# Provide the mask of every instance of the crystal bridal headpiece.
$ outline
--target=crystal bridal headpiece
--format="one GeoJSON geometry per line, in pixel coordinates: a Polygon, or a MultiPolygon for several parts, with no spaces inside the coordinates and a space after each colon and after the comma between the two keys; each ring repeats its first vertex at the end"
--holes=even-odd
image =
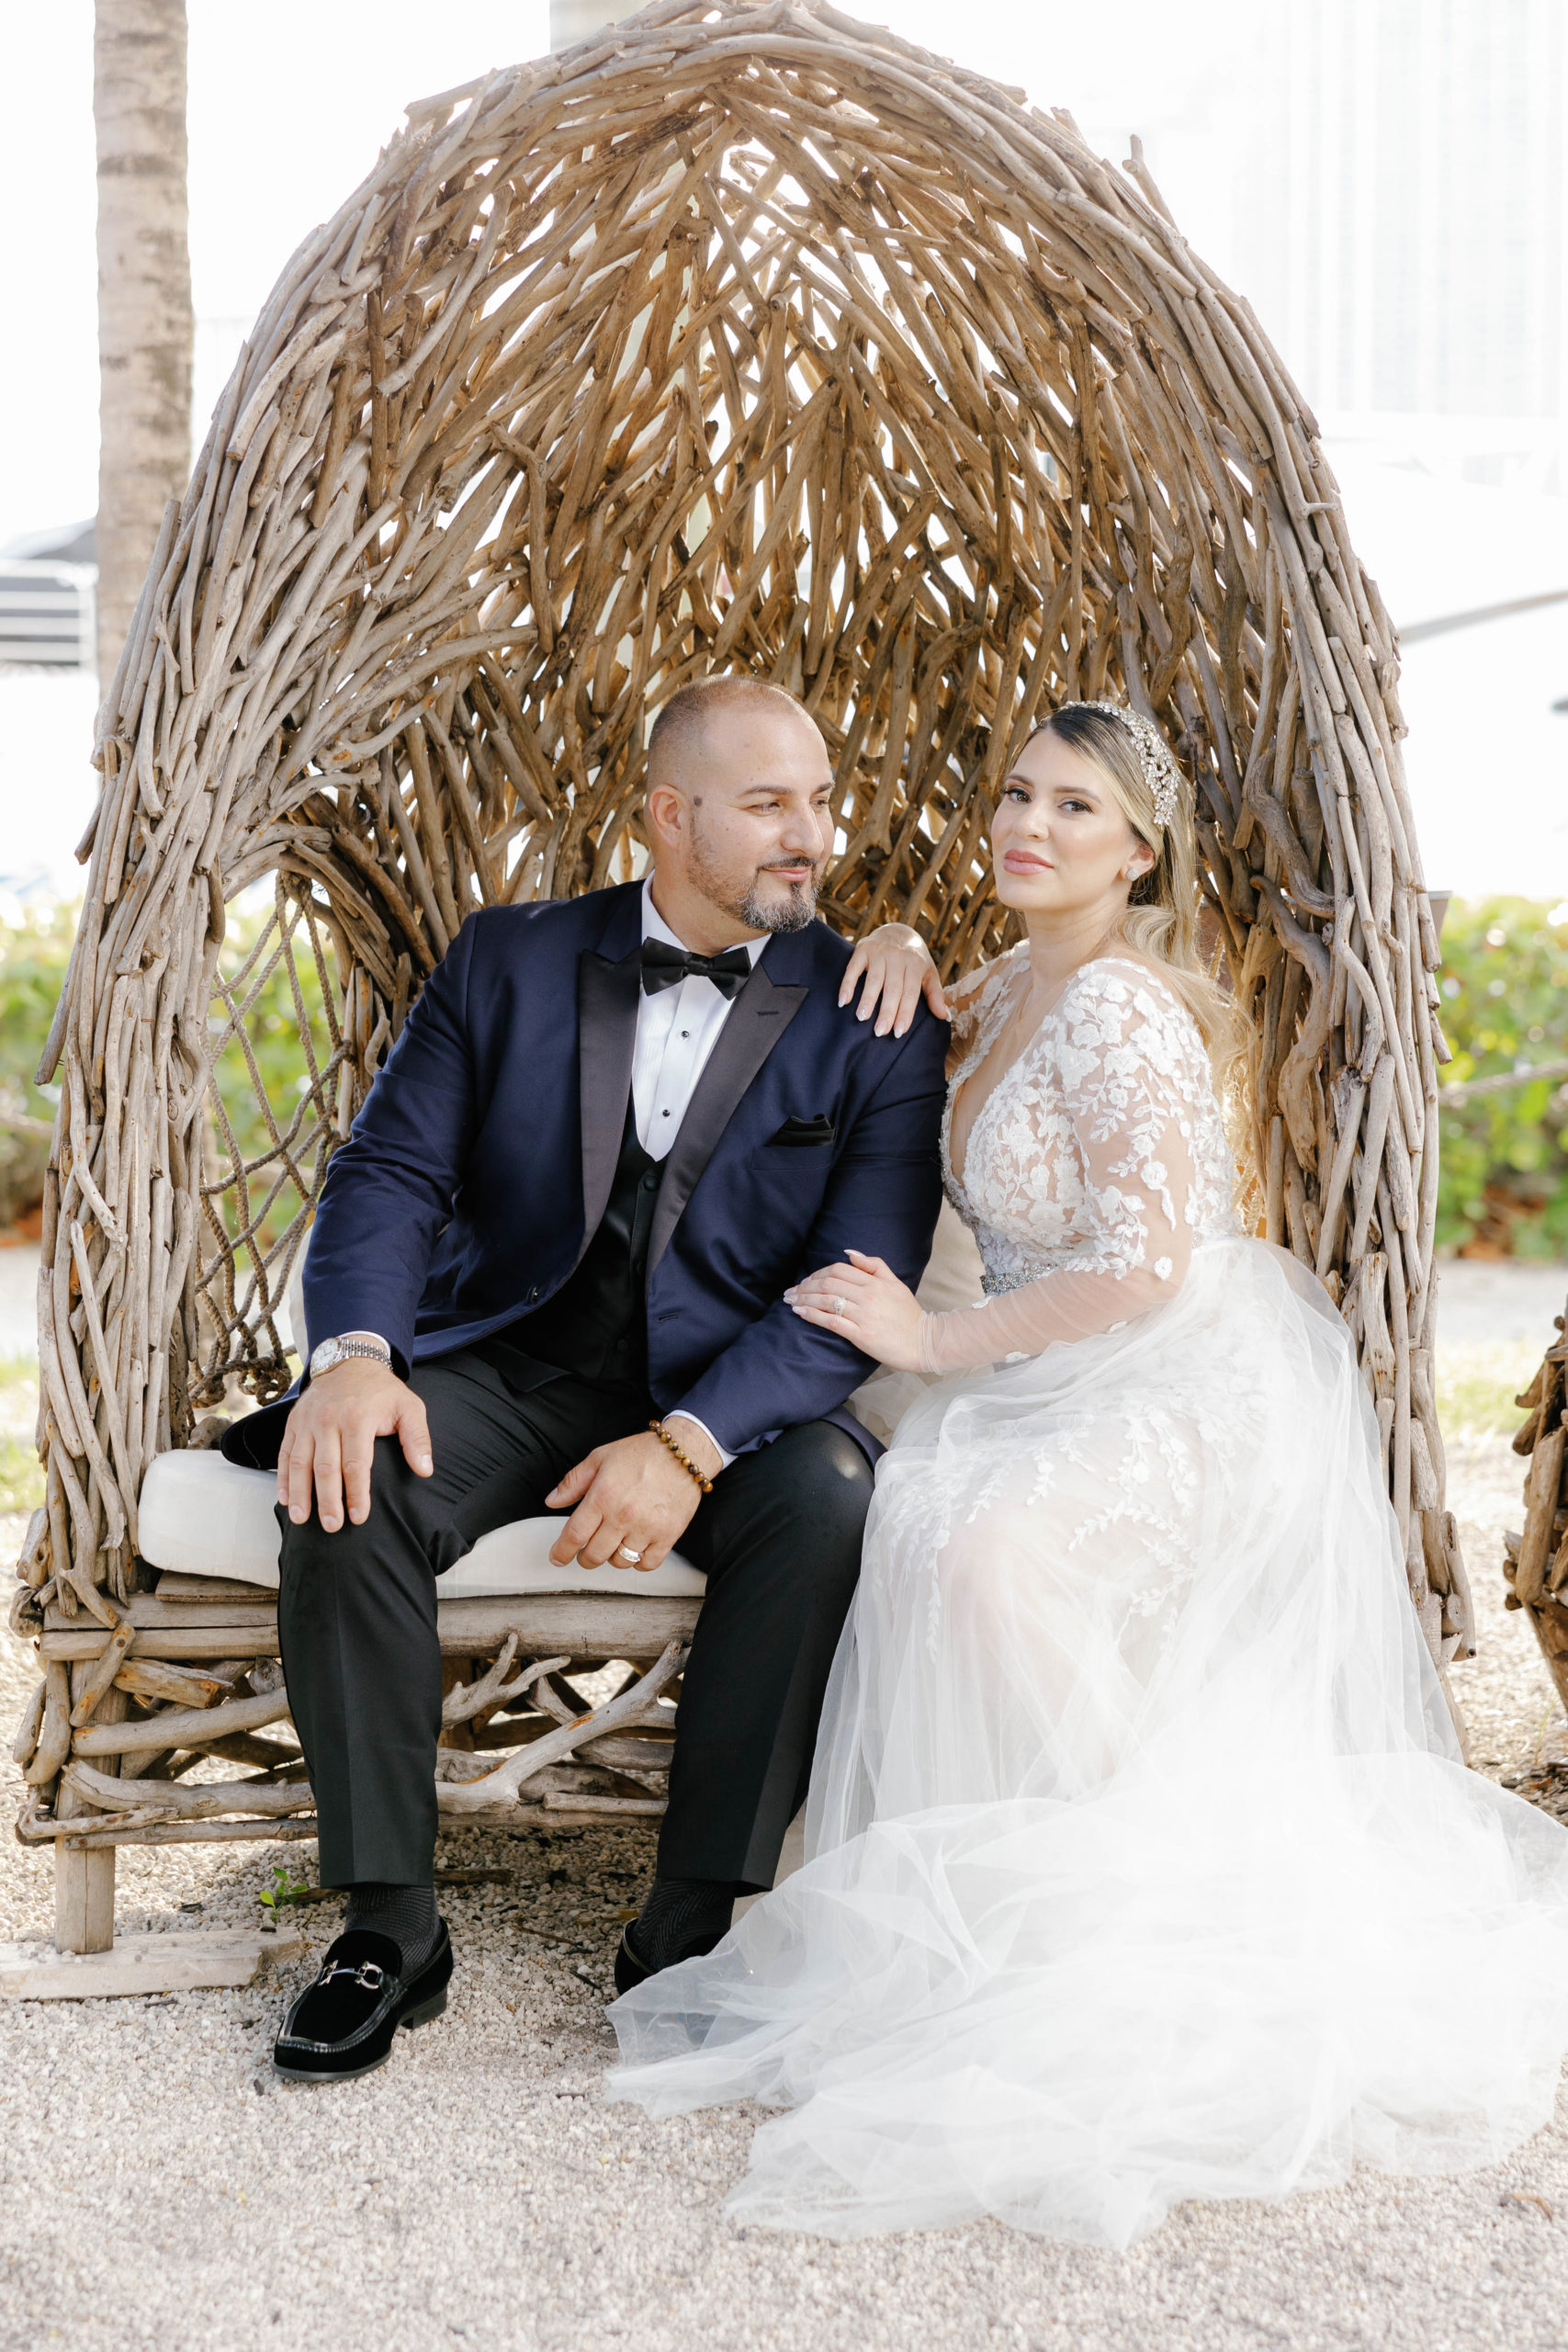
{"type": "Polygon", "coordinates": [[[1127,707],[1103,701],[1087,701],[1075,707],[1114,718],[1127,729],[1136,746],[1143,772],[1153,797],[1155,820],[1162,831],[1168,828],[1179,806],[1181,779],[1174,757],[1162,735],[1153,724],[1127,707]]]}

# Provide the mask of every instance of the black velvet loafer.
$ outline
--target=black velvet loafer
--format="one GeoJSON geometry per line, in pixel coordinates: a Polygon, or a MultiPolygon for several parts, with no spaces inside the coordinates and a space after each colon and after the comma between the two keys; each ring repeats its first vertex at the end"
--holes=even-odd
{"type": "Polygon", "coordinates": [[[648,1979],[652,1973],[639,1958],[630,1941],[629,1928],[624,1930],[615,1959],[614,1978],[617,1995],[625,1995],[648,1979]]]}
{"type": "MultiPolygon", "coordinates": [[[[657,1973],[642,1958],[631,1939],[631,1928],[629,1925],[624,1931],[615,1958],[614,1979],[617,1995],[625,1995],[657,1973]]],[[[668,1965],[675,1965],[689,1959],[707,1954],[722,1940],[725,1930],[701,1934],[685,1943],[668,1965]]]]}
{"type": "Polygon", "coordinates": [[[355,1929],[338,1938],[329,1949],[318,1977],[292,2005],[274,2050],[276,2071],[293,2079],[326,2082],[347,2080],[367,2073],[385,2064],[399,2028],[412,2029],[444,2013],[454,1963],[449,1936],[443,1921],[437,1950],[413,1977],[404,1980],[400,1948],[390,1939],[368,1929],[355,1929]]]}

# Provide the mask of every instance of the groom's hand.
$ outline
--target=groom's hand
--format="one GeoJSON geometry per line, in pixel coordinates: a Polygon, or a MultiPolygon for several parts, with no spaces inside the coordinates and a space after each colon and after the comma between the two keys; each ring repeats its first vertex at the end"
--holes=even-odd
{"type": "Polygon", "coordinates": [[[426,1410],[418,1395],[384,1364],[363,1358],[348,1358],[311,1382],[290,1412],[277,1462],[277,1497],[297,1526],[310,1517],[313,1484],[321,1526],[334,1532],[343,1525],[345,1497],[349,1520],[358,1526],[368,1517],[374,1446],[378,1437],[397,1434],[411,1468],[421,1477],[432,1475],[433,1460],[426,1410]]]}
{"type": "MultiPolygon", "coordinates": [[[[598,1448],[566,1475],[545,1499],[549,1509],[571,1508],[571,1515],[549,1553],[554,1565],[596,1568],[611,1562],[625,1545],[640,1555],[634,1564],[644,1574],[659,1566],[687,1527],[703,1498],[701,1487],[652,1432],[625,1438],[598,1448]]],[[[705,1436],[682,1419],[677,1433],[684,1448],[706,1476],[715,1476],[722,1464],[705,1436]]]]}

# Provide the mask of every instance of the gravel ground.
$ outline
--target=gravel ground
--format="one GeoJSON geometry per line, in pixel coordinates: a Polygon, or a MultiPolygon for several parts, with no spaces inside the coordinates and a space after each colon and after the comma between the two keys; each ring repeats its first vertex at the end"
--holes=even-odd
{"type": "MultiPolygon", "coordinates": [[[[419,2352],[459,2345],[494,2352],[808,2352],[850,2341],[874,2351],[1244,2352],[1562,2347],[1568,2329],[1568,2112],[1505,2165],[1451,2181],[1388,2181],[1375,2176],[1287,2203],[1189,2206],[1126,2256],[1055,2247],[989,2224],[843,2246],[732,2228],[718,2206],[742,2167],[753,2117],[739,2111],[655,2123],[599,2096],[613,2038],[600,2013],[620,1917],[646,1882],[653,1849],[646,1830],[515,1838],[462,1835],[443,1841],[443,1866],[507,1871],[507,1881],[446,1892],[460,1963],[446,2019],[400,2041],[390,2065],[361,2083],[316,2091],[278,2086],[266,2062],[278,2011],[314,1962],[239,1992],[75,2005],[0,2002],[0,2133],[6,2229],[0,2253],[0,2352],[69,2342],[76,2352],[255,2352],[258,2346],[419,2352]]],[[[1487,1323],[1446,1359],[1444,1378],[1477,1426],[1450,1442],[1450,1480],[1480,1606],[1482,1657],[1453,1670],[1479,1767],[1556,1806],[1568,1732],[1527,1627],[1501,1608],[1501,1528],[1517,1522],[1522,1465],[1495,1427],[1542,1343],[1487,1323]]],[[[278,1849],[121,1849],[118,1913],[122,1930],[254,1922],[278,1849]]],[[[51,1886],[39,1857],[0,1847],[0,1936],[48,1936],[51,1886]]],[[[17,1645],[0,1642],[0,1701],[14,1721],[30,1673],[17,1645]]],[[[336,1932],[340,1909],[331,1899],[302,1912],[312,1953],[336,1932]]],[[[1434,2032],[1465,2030],[1427,1986],[1434,2032]]],[[[21,1523],[0,1521],[0,1556],[8,1556],[21,1523]]]]}

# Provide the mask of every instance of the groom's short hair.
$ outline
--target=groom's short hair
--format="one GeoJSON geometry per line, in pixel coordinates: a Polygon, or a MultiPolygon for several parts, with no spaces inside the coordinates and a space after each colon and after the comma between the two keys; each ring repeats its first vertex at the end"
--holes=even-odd
{"type": "Polygon", "coordinates": [[[750,706],[775,706],[800,718],[808,718],[799,701],[785,690],[748,674],[718,674],[693,682],[680,688],[660,710],[648,738],[647,783],[649,788],[660,782],[678,783],[681,763],[689,759],[705,737],[712,719],[728,710],[750,706]]]}

